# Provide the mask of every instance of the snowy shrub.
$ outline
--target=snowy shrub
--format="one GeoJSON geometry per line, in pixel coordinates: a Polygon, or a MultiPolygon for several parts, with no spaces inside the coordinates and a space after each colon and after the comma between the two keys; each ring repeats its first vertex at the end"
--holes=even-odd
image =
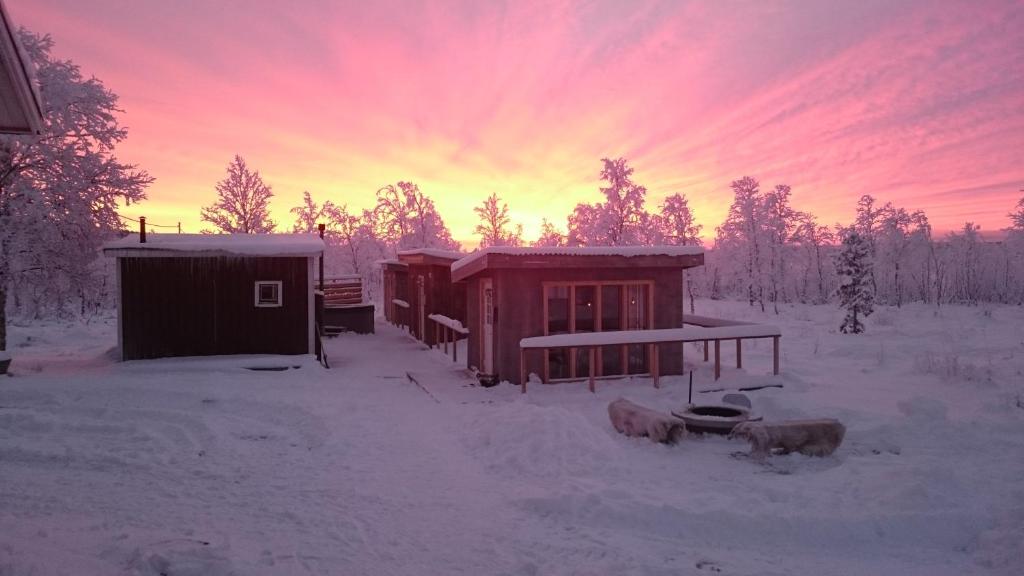
{"type": "Polygon", "coordinates": [[[946,381],[960,380],[969,382],[988,383],[993,382],[993,373],[991,365],[979,365],[962,358],[957,353],[936,354],[929,350],[915,356],[914,365],[916,370],[922,373],[934,375],[946,381]]]}

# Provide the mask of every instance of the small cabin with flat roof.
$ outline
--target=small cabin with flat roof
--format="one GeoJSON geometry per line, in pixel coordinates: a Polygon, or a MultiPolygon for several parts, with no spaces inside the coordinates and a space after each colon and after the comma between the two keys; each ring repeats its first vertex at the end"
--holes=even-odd
{"type": "Polygon", "coordinates": [[[147,236],[132,234],[104,245],[103,254],[117,259],[118,297],[118,346],[123,360],[184,356],[251,354],[293,355],[314,353],[315,332],[314,275],[315,259],[323,254],[324,242],[314,234],[151,234],[147,236]]]}
{"type": "Polygon", "coordinates": [[[464,324],[466,320],[466,298],[465,285],[453,284],[451,274],[451,264],[466,255],[462,253],[428,248],[400,251],[397,256],[399,262],[406,265],[406,292],[407,298],[403,299],[408,305],[407,313],[410,332],[418,339],[432,346],[437,343],[436,331],[429,317],[433,315],[440,315],[457,320],[464,324]]]}
{"type": "MultiPolygon", "coordinates": [[[[520,382],[522,374],[537,373],[545,382],[586,378],[590,373],[590,355],[571,348],[554,348],[529,357],[521,368],[520,342],[523,338],[560,334],[683,327],[684,306],[684,270],[704,264],[703,248],[682,246],[657,246],[653,247],[541,247],[535,248],[491,247],[462,258],[451,266],[452,281],[466,284],[466,327],[470,330],[467,363],[478,370],[482,380],[520,382]]],[[[649,346],[625,344],[601,347],[594,355],[596,376],[615,376],[650,373],[649,346]]],[[[682,370],[681,342],[659,346],[657,364],[661,374],[679,374],[682,370]]]]}

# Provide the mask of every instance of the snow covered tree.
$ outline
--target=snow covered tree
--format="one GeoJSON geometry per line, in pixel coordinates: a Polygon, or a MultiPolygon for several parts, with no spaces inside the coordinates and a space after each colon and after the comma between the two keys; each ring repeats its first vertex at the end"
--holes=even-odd
{"type": "Polygon", "coordinates": [[[318,205],[313,199],[309,191],[303,191],[303,205],[294,207],[289,211],[295,216],[296,221],[291,230],[295,233],[314,233],[318,232],[318,226],[321,222],[327,226],[331,224],[332,216],[336,207],[330,200],[326,200],[322,205],[318,205]]]}
{"type": "Polygon", "coordinates": [[[452,239],[450,232],[436,209],[432,200],[422,193],[416,184],[402,181],[394,185],[387,185],[377,190],[377,203],[375,211],[375,220],[380,230],[379,237],[384,239],[388,245],[397,250],[420,248],[436,248],[452,250],[458,250],[460,245],[452,239]]]}
{"type": "Polygon", "coordinates": [[[1022,197],[1016,205],[1016,209],[1009,214],[1011,221],[1010,231],[1024,234],[1024,197],[1022,197]]]}
{"type": "Polygon", "coordinates": [[[836,259],[836,271],[839,278],[839,286],[838,291],[841,307],[847,311],[840,328],[841,333],[862,333],[865,329],[862,319],[873,313],[874,294],[870,281],[870,273],[872,265],[869,242],[856,227],[843,231],[842,248],[836,259]]]}
{"type": "Polygon", "coordinates": [[[600,178],[608,184],[600,189],[606,201],[593,204],[578,204],[568,219],[568,245],[603,245],[610,246],[644,244],[644,239],[649,233],[650,216],[644,208],[646,188],[632,181],[633,168],[629,167],[625,158],[609,159],[604,157],[600,178]]]}
{"type": "Polygon", "coordinates": [[[127,137],[127,131],[117,122],[117,96],[94,77],[86,78],[72,61],[55,59],[51,53],[54,43],[50,36],[40,36],[21,29],[20,40],[36,70],[44,112],[43,133],[37,136],[0,136],[0,350],[6,349],[6,315],[8,290],[13,288],[16,305],[22,293],[39,296],[37,304],[47,303],[60,309],[68,300],[77,299],[83,311],[98,296],[93,289],[100,283],[99,273],[103,266],[96,266],[99,246],[122,229],[117,207],[142,200],[151,176],[132,165],[121,163],[114,155],[114,148],[127,137]]]}
{"type": "Polygon", "coordinates": [[[474,210],[481,220],[475,229],[475,233],[481,237],[480,247],[485,248],[491,246],[519,246],[522,242],[522,226],[518,225],[515,230],[510,230],[511,221],[508,215],[508,204],[501,202],[496,193],[492,193],[481,205],[474,208],[474,210]]]}
{"type": "Polygon", "coordinates": [[[829,297],[829,291],[826,287],[827,283],[825,260],[825,253],[834,242],[835,237],[829,227],[818,224],[814,216],[808,213],[800,213],[793,238],[803,249],[804,258],[803,269],[803,300],[820,304],[826,302],[829,297]],[[815,286],[815,296],[810,298],[812,279],[815,286]]]}
{"type": "Polygon", "coordinates": [[[722,255],[722,262],[737,262],[742,268],[727,271],[743,285],[749,304],[759,303],[764,310],[764,290],[762,254],[765,242],[762,222],[763,208],[758,181],[750,176],[731,182],[734,198],[725,221],[717,230],[715,249],[722,255]]]}
{"type": "Polygon", "coordinates": [[[769,297],[773,304],[774,312],[778,315],[778,304],[780,300],[788,302],[785,289],[786,265],[786,251],[798,222],[800,214],[790,206],[791,188],[787,185],[778,185],[764,196],[762,200],[763,207],[762,211],[765,242],[768,251],[767,276],[769,288],[769,297]]]}
{"type": "Polygon", "coordinates": [[[240,156],[236,155],[229,164],[226,178],[217,183],[216,188],[218,199],[213,205],[202,208],[200,219],[213,225],[217,231],[224,233],[238,233],[253,234],[274,232],[276,225],[269,217],[269,200],[273,195],[271,188],[264,183],[258,171],[251,171],[240,156]]]}
{"type": "Polygon", "coordinates": [[[700,234],[703,227],[696,223],[686,197],[677,193],[665,198],[660,207],[660,213],[655,215],[652,220],[660,232],[661,238],[660,243],[672,245],[701,245],[700,234]]]}
{"type": "Polygon", "coordinates": [[[546,218],[542,219],[540,236],[531,244],[536,247],[552,247],[565,246],[567,243],[565,236],[550,222],[546,218]]]}

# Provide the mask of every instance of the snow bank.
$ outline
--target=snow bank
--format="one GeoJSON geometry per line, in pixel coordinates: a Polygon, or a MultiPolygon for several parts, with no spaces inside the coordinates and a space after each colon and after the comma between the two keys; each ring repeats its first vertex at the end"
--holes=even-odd
{"type": "Polygon", "coordinates": [[[325,250],[325,243],[315,234],[148,234],[146,243],[139,243],[139,234],[130,234],[123,238],[103,244],[103,252],[109,256],[179,256],[186,254],[213,255],[208,253],[221,253],[252,256],[318,256],[325,250]]]}
{"type": "Polygon", "coordinates": [[[0,362],[2,362],[7,361],[12,359],[12,354],[8,351],[0,351],[0,362]]]}
{"type": "Polygon", "coordinates": [[[521,477],[562,478],[594,473],[620,453],[622,448],[610,438],[611,427],[598,427],[578,411],[560,406],[544,406],[515,402],[501,405],[492,410],[484,412],[469,425],[466,441],[469,453],[484,464],[492,472],[504,476],[521,477]]]}
{"type": "Polygon", "coordinates": [[[393,298],[392,303],[400,307],[408,309],[410,306],[408,302],[404,300],[398,299],[394,299],[393,298]]]}

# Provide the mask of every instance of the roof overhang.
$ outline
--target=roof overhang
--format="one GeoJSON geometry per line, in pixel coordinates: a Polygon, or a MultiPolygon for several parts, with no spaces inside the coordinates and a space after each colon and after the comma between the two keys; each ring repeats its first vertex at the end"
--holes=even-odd
{"type": "Polygon", "coordinates": [[[591,252],[581,251],[574,252],[567,250],[563,253],[551,253],[523,251],[517,252],[489,252],[485,250],[464,259],[456,266],[452,266],[452,282],[462,281],[487,270],[500,269],[547,269],[552,270],[575,269],[655,268],[670,268],[685,269],[704,265],[704,255],[702,251],[666,250],[662,254],[653,249],[647,253],[613,253],[596,250],[591,252]]]}
{"type": "Polygon", "coordinates": [[[139,234],[131,234],[103,245],[103,255],[120,258],[196,258],[229,256],[234,257],[316,257],[323,255],[325,244],[316,234],[148,234],[146,243],[140,242],[139,234]]]}
{"type": "Polygon", "coordinates": [[[0,0],[0,63],[0,133],[9,134],[39,134],[44,127],[42,101],[33,79],[32,67],[17,38],[13,24],[2,1],[0,0]]]}

